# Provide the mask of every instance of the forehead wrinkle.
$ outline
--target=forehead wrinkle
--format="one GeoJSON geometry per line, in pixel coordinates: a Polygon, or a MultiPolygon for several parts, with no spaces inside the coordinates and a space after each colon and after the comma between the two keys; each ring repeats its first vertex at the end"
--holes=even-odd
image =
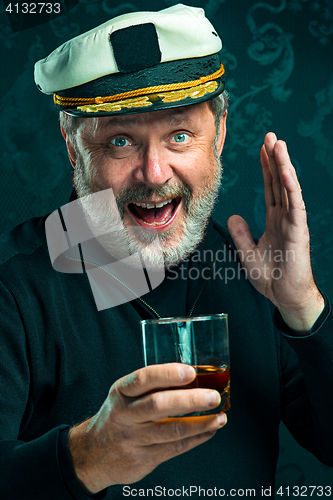
{"type": "MultiPolygon", "coordinates": [[[[110,117],[105,123],[100,126],[103,130],[104,129],[110,126],[123,126],[140,125],[146,121],[145,119],[146,113],[137,113],[137,114],[114,116],[110,117]]],[[[164,115],[157,115],[158,111],[152,112],[156,116],[156,120],[159,121],[167,120],[170,125],[178,125],[189,121],[188,113],[184,110],[180,108],[174,108],[172,109],[167,109],[162,111],[164,115]]]]}
{"type": "Polygon", "coordinates": [[[107,128],[107,127],[115,125],[115,126],[119,125],[123,126],[127,126],[131,124],[137,124],[141,121],[138,117],[137,115],[133,115],[136,117],[123,115],[118,117],[117,116],[113,116],[108,119],[105,123],[101,125],[101,128],[107,128]]]}
{"type": "Polygon", "coordinates": [[[178,114],[179,115],[174,115],[170,117],[170,122],[169,120],[170,125],[179,125],[187,123],[190,121],[188,115],[183,111],[178,114]]]}

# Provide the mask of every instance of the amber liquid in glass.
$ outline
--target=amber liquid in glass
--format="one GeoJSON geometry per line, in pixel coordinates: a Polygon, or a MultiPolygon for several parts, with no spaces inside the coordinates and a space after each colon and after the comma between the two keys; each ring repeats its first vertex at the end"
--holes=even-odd
{"type": "Polygon", "coordinates": [[[222,367],[216,367],[208,365],[198,365],[193,367],[196,369],[197,374],[196,378],[189,384],[183,387],[186,388],[207,388],[217,390],[221,395],[226,393],[226,401],[222,411],[226,411],[231,407],[229,399],[230,393],[230,368],[226,366],[222,367]]]}

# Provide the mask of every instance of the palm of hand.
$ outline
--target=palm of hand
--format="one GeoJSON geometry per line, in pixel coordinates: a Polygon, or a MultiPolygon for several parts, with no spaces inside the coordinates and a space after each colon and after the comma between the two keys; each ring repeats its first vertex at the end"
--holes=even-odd
{"type": "Polygon", "coordinates": [[[293,166],[290,160],[285,143],[277,140],[273,132],[265,136],[265,141],[261,151],[261,159],[265,189],[266,215],[266,230],[256,246],[253,240],[248,224],[239,216],[232,216],[228,222],[228,227],[234,241],[247,276],[255,288],[269,299],[282,311],[293,311],[302,310],[311,302],[320,295],[314,281],[311,268],[309,234],[305,207],[300,186],[293,166]]]}

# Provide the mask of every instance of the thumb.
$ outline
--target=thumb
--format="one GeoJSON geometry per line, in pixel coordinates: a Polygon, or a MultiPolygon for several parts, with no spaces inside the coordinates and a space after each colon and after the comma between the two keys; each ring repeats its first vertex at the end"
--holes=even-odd
{"type": "Polygon", "coordinates": [[[243,218],[237,215],[234,215],[229,218],[227,223],[229,232],[238,251],[240,257],[242,261],[244,256],[245,257],[248,251],[253,250],[256,246],[252,236],[251,232],[247,223],[243,218]]]}

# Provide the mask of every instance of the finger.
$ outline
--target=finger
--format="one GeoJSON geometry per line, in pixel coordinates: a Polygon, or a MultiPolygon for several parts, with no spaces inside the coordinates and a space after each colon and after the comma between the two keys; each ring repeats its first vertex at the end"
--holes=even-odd
{"type": "Polygon", "coordinates": [[[273,133],[267,133],[264,140],[264,144],[266,151],[267,155],[270,169],[273,181],[272,180],[272,185],[273,189],[272,189],[274,197],[275,205],[278,205],[282,203],[281,192],[281,185],[280,174],[278,170],[275,158],[274,150],[275,144],[277,141],[277,136],[273,133]]]}
{"type": "Polygon", "coordinates": [[[264,144],[261,149],[260,156],[263,171],[263,175],[265,190],[265,197],[266,207],[273,206],[275,205],[275,201],[273,191],[272,180],[272,176],[269,164],[268,156],[264,144]]]}
{"type": "Polygon", "coordinates": [[[227,419],[225,412],[221,412],[220,414],[194,417],[168,418],[162,421],[154,423],[148,423],[140,425],[140,434],[138,441],[142,446],[162,443],[173,442],[208,432],[214,432],[226,425],[227,419]]]}
{"type": "Polygon", "coordinates": [[[286,172],[289,171],[294,170],[289,155],[287,151],[285,142],[280,140],[275,143],[274,148],[274,154],[275,160],[280,177],[281,187],[281,203],[288,211],[289,207],[289,199],[285,181],[286,172]]]}
{"type": "Polygon", "coordinates": [[[143,422],[160,421],[166,418],[178,415],[210,410],[217,407],[221,401],[221,396],[217,391],[208,389],[185,389],[181,390],[168,390],[155,392],[137,399],[129,403],[127,408],[132,412],[131,418],[133,422],[139,423],[143,422]]]}
{"type": "Polygon", "coordinates": [[[249,227],[245,220],[241,217],[237,215],[232,215],[228,220],[227,225],[231,236],[239,253],[242,262],[243,262],[248,252],[255,249],[256,245],[255,244],[249,227]]]}
{"type": "Polygon", "coordinates": [[[286,144],[282,141],[278,141],[275,146],[275,155],[277,164],[279,169],[281,173],[281,177],[284,189],[285,189],[288,202],[289,211],[291,217],[293,216],[292,212],[299,209],[304,210],[305,208],[300,185],[297,176],[295,169],[292,164],[288,153],[286,144]]]}
{"type": "Polygon", "coordinates": [[[206,442],[214,436],[216,432],[208,432],[184,439],[179,440],[169,443],[160,444],[154,445],[148,449],[155,454],[155,459],[160,463],[164,462],[174,457],[182,454],[206,442]]]}
{"type": "Polygon", "coordinates": [[[152,365],[142,368],[118,380],[114,386],[122,395],[135,398],[154,390],[185,385],[188,384],[195,379],[196,375],[195,369],[192,366],[180,363],[169,363],[171,364],[152,365]]]}

